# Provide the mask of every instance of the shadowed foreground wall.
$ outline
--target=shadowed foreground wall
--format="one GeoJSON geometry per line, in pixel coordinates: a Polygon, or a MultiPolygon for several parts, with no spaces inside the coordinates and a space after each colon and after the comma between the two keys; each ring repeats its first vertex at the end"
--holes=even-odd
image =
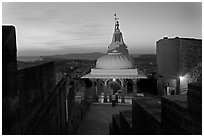
{"type": "Polygon", "coordinates": [[[17,71],[16,48],[16,39],[15,28],[12,26],[6,26],[2,27],[2,130],[4,134],[7,130],[8,129],[12,127],[14,123],[18,121],[18,115],[17,115],[19,100],[17,82],[17,71]]]}
{"type": "Polygon", "coordinates": [[[188,93],[183,95],[176,95],[164,96],[160,99],[151,97],[138,97],[133,99],[132,110],[132,115],[130,115],[131,111],[129,111],[129,115],[127,112],[120,112],[120,116],[118,115],[113,115],[112,123],[110,126],[110,134],[121,134],[126,135],[130,134],[139,135],[201,135],[202,133],[202,83],[189,83],[188,86],[188,93]]]}
{"type": "MultiPolygon", "coordinates": [[[[15,97],[19,99],[15,104],[10,104],[16,106],[16,116],[17,120],[12,122],[11,127],[7,128],[3,126],[3,130],[4,128],[3,134],[66,134],[67,129],[65,105],[66,96],[66,79],[62,79],[56,86],[55,84],[55,67],[54,62],[49,62],[51,63],[42,64],[38,66],[31,67],[19,70],[18,73],[18,82],[14,84],[18,85],[18,93],[15,97]]],[[[10,113],[3,113],[3,120],[6,115],[10,113]]]]}
{"type": "Polygon", "coordinates": [[[61,133],[65,125],[65,113],[65,107],[66,81],[67,80],[63,79],[55,86],[55,65],[53,61],[49,63],[43,64],[23,69],[18,71],[18,77],[19,99],[20,97],[19,104],[19,108],[20,130],[20,134],[57,134],[61,133]]]}
{"type": "Polygon", "coordinates": [[[2,94],[2,134],[6,135],[19,134],[23,135],[27,134],[32,135],[52,135],[59,134],[57,135],[68,134],[75,134],[87,109],[89,104],[84,100],[80,103],[75,103],[74,97],[75,97],[73,84],[69,85],[67,82],[70,77],[65,77],[60,80],[56,85],[55,62],[45,62],[38,65],[17,70],[16,49],[16,43],[15,28],[12,26],[2,26],[3,33],[2,31],[3,38],[2,45],[2,60],[3,64],[2,69],[3,74],[2,83],[3,87],[2,94]]]}
{"type": "Polygon", "coordinates": [[[66,91],[66,80],[62,79],[56,87],[55,82],[55,66],[54,62],[39,65],[19,70],[17,70],[16,49],[16,41],[15,28],[12,26],[2,26],[2,54],[3,52],[2,59],[2,71],[3,75],[2,82],[2,120],[2,134],[58,134],[63,133],[65,119],[64,121],[64,113],[64,95],[66,91]]]}

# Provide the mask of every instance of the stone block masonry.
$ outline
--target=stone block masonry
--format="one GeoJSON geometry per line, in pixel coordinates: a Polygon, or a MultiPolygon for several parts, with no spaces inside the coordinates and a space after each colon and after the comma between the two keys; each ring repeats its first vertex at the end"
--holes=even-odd
{"type": "Polygon", "coordinates": [[[16,49],[16,44],[15,27],[11,26],[3,26],[2,31],[2,54],[2,71],[3,75],[2,82],[3,87],[2,92],[2,135],[15,135],[19,134],[24,135],[56,135],[69,134],[74,133],[71,131],[76,131],[84,114],[87,109],[88,104],[86,102],[78,105],[75,104],[74,99],[74,84],[67,85],[67,81],[68,77],[62,78],[56,85],[55,68],[55,62],[49,62],[38,64],[38,65],[17,70],[16,49]],[[74,121],[75,125],[69,124],[74,121]],[[70,90],[66,87],[70,87],[71,86],[70,90]]]}
{"type": "MultiPolygon", "coordinates": [[[[4,104],[12,103],[11,107],[15,108],[15,112],[16,114],[17,120],[13,121],[12,125],[9,127],[3,125],[3,134],[44,134],[66,134],[67,128],[65,117],[65,106],[66,80],[62,79],[56,86],[55,83],[55,67],[54,62],[51,62],[19,70],[18,71],[18,75],[16,83],[15,83],[18,87],[18,94],[16,94],[16,98],[18,98],[17,102],[14,103],[10,100],[4,104]]],[[[3,112],[3,118],[10,114],[7,110],[3,112]]]]}
{"type": "Polygon", "coordinates": [[[170,87],[170,91],[174,91],[176,94],[185,93],[186,93],[187,84],[191,82],[198,82],[200,78],[201,72],[200,70],[199,72],[199,67],[202,62],[202,39],[186,38],[181,38],[177,37],[175,38],[165,38],[158,41],[157,42],[156,53],[157,51],[157,74],[158,78],[157,83],[158,94],[159,96],[166,95],[167,87],[170,87]],[[180,75],[186,77],[182,80],[179,79],[180,75]],[[193,72],[191,71],[196,70],[193,72]],[[197,70],[195,69],[198,68],[197,70]]]}
{"type": "Polygon", "coordinates": [[[202,99],[201,92],[201,86],[203,85],[196,83],[190,83],[188,86],[188,95],[184,94],[185,95],[178,95],[168,96],[162,97],[161,101],[162,107],[162,128],[163,134],[174,135],[187,135],[191,134],[194,135],[198,135],[202,134],[202,107],[201,103],[202,99]]]}
{"type": "Polygon", "coordinates": [[[168,96],[162,97],[161,101],[162,103],[162,124],[163,134],[176,135],[174,134],[181,135],[190,134],[190,125],[191,121],[189,117],[188,118],[187,105],[187,96],[185,95],[176,95],[172,96],[168,96]]]}
{"type": "Polygon", "coordinates": [[[21,101],[21,107],[26,108],[31,107],[35,107],[36,104],[38,104],[37,102],[46,100],[48,96],[47,95],[54,90],[55,86],[55,64],[54,62],[50,62],[48,63],[39,65],[31,67],[18,70],[18,85],[19,93],[21,101]]]}
{"type": "Polygon", "coordinates": [[[159,98],[147,97],[137,97],[132,100],[132,115],[129,114],[130,111],[121,111],[118,118],[118,122],[114,122],[116,115],[113,116],[112,129],[115,133],[113,134],[120,134],[125,135],[129,134],[140,135],[161,135],[159,134],[166,135],[202,135],[202,87],[201,83],[190,83],[188,86],[188,93],[183,95],[177,95],[163,96],[161,99],[161,103],[159,98]],[[120,127],[114,126],[114,123],[118,123],[116,125],[120,125],[120,127]],[[115,131],[117,128],[118,132],[115,131]]]}
{"type": "Polygon", "coordinates": [[[124,111],[120,111],[119,115],[120,117],[120,121],[121,125],[120,123],[121,134],[124,135],[131,135],[132,133],[132,110],[122,110],[124,111]]]}
{"type": "Polygon", "coordinates": [[[192,134],[201,134],[202,128],[202,85],[201,83],[197,83],[193,82],[195,83],[190,83],[188,86],[188,91],[187,96],[188,102],[187,106],[188,104],[188,111],[190,116],[192,120],[192,134]]]}
{"type": "MultiPolygon", "coordinates": [[[[22,127],[22,134],[39,135],[43,134],[45,135],[66,134],[67,129],[65,117],[65,103],[64,105],[65,98],[64,93],[66,93],[66,83],[65,79],[62,79],[57,85],[54,89],[53,92],[47,95],[48,96],[46,100],[43,100],[39,102],[36,102],[36,105],[32,108],[30,113],[28,115],[21,119],[22,127]]],[[[20,113],[23,114],[25,113],[22,111],[27,111],[27,108],[22,108],[20,113]]]]}
{"type": "Polygon", "coordinates": [[[188,104],[188,109],[191,116],[194,120],[199,122],[200,124],[202,120],[202,91],[201,82],[200,84],[196,83],[192,83],[188,85],[188,91],[187,96],[188,102],[187,106],[188,104]]]}
{"type": "Polygon", "coordinates": [[[112,115],[112,132],[110,132],[114,135],[120,135],[121,134],[120,131],[121,130],[120,127],[120,118],[119,114],[114,114],[116,115],[112,115]]]}
{"type": "Polygon", "coordinates": [[[143,98],[138,97],[138,98],[133,99],[132,110],[132,118],[133,130],[133,134],[146,135],[157,135],[161,134],[161,105],[159,101],[154,99],[155,98],[147,97],[141,97],[143,98]]]}
{"type": "MultiPolygon", "coordinates": [[[[15,27],[13,26],[3,26],[2,29],[2,117],[2,132],[4,133],[13,126],[14,123],[18,121],[18,114],[17,114],[19,102],[18,90],[17,79],[17,68],[16,51],[17,53],[16,46],[16,38],[15,27]]],[[[17,133],[20,131],[16,131],[17,133]]]]}
{"type": "MultiPolygon", "coordinates": [[[[88,103],[87,105],[85,101],[80,104],[76,104],[74,101],[74,85],[68,85],[72,87],[68,91],[67,86],[66,78],[62,78],[56,85],[55,80],[55,62],[49,62],[45,63],[39,65],[18,70],[18,83],[17,81],[18,89],[18,93],[16,96],[19,98],[18,103],[16,106],[16,113],[18,120],[14,121],[10,128],[4,130],[3,134],[12,134],[35,135],[56,135],[71,134],[75,134],[80,124],[81,120],[87,109],[88,103]]],[[[3,119],[5,116],[3,114],[3,119]]]]}
{"type": "Polygon", "coordinates": [[[180,72],[182,72],[184,74],[188,73],[191,69],[195,67],[199,62],[202,62],[202,40],[196,39],[180,39],[180,43],[181,47],[180,48],[181,52],[180,59],[180,72]]]}

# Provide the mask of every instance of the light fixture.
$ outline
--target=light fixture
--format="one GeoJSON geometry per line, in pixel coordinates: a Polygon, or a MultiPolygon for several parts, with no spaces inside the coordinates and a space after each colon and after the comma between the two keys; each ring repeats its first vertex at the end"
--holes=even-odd
{"type": "Polygon", "coordinates": [[[182,81],[184,78],[184,76],[179,76],[180,81],[182,81]]]}
{"type": "Polygon", "coordinates": [[[114,83],[116,80],[114,77],[113,79],[114,83]]]}

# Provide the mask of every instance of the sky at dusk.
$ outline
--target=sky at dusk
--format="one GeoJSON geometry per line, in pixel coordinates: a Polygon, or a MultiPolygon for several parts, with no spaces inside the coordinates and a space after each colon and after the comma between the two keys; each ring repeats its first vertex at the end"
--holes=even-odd
{"type": "Polygon", "coordinates": [[[2,21],[3,25],[12,24],[16,27],[17,37],[17,44],[18,56],[30,56],[53,55],[60,54],[79,53],[100,52],[105,53],[108,46],[111,42],[114,26],[114,13],[117,13],[120,21],[120,29],[123,34],[124,41],[128,47],[130,54],[150,54],[155,53],[156,41],[164,37],[164,36],[173,37],[180,36],[178,37],[202,38],[202,3],[177,3],[179,2],[171,3],[156,3],[122,2],[123,3],[115,2],[101,2],[94,3],[86,2],[84,3],[80,2],[76,3],[68,2],[55,2],[35,3],[31,2],[27,3],[17,2],[18,3],[4,2],[2,4],[2,21]]]}

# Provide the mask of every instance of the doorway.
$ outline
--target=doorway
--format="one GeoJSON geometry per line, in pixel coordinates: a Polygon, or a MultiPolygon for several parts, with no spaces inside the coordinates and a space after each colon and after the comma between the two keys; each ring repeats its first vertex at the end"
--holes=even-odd
{"type": "Polygon", "coordinates": [[[116,93],[119,91],[117,90],[121,90],[121,81],[118,79],[109,79],[107,82],[107,84],[110,88],[112,92],[111,94],[116,93]]]}
{"type": "Polygon", "coordinates": [[[127,93],[133,93],[133,86],[134,84],[132,80],[128,79],[127,82],[127,93]]]}

